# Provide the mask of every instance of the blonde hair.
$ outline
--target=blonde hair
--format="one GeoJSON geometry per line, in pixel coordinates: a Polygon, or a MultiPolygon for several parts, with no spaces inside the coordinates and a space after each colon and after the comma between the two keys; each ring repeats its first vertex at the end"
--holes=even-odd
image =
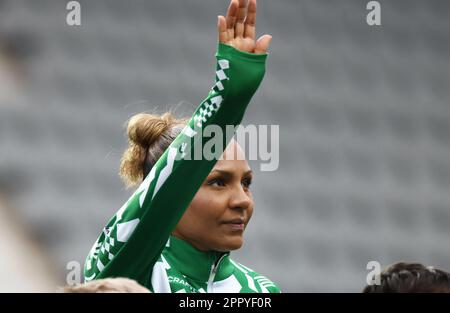
{"type": "Polygon", "coordinates": [[[156,162],[185,126],[188,120],[187,118],[178,119],[173,116],[171,112],[167,112],[162,115],[143,113],[136,114],[130,118],[127,124],[127,132],[129,145],[122,156],[119,173],[127,188],[133,187],[141,183],[144,178],[156,162]]]}
{"type": "Polygon", "coordinates": [[[127,278],[109,278],[105,279],[96,280],[86,283],[73,286],[66,286],[58,291],[65,293],[150,293],[150,290],[144,287],[135,281],[127,278]]]}

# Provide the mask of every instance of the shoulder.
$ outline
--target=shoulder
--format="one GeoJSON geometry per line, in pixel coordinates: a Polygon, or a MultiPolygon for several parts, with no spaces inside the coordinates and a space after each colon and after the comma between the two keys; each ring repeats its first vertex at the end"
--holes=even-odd
{"type": "Polygon", "coordinates": [[[259,286],[262,291],[262,292],[275,293],[281,293],[280,287],[274,282],[265,276],[262,275],[248,267],[244,265],[233,260],[231,260],[231,262],[235,268],[237,270],[242,272],[252,280],[255,284],[259,286]]]}

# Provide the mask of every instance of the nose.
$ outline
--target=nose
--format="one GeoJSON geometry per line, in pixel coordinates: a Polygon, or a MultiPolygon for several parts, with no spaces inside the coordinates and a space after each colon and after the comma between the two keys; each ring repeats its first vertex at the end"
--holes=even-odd
{"type": "Polygon", "coordinates": [[[241,185],[240,185],[234,189],[230,198],[229,206],[231,209],[235,209],[246,210],[252,205],[253,201],[247,192],[245,192],[245,191],[241,185]]]}

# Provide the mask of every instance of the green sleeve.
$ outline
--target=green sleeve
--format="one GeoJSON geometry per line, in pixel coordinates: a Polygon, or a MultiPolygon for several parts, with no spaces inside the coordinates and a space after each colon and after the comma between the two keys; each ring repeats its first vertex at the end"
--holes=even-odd
{"type": "Polygon", "coordinates": [[[191,151],[198,146],[204,146],[207,141],[202,136],[201,130],[210,125],[218,125],[223,131],[223,148],[231,140],[231,136],[225,136],[226,125],[236,126],[240,124],[247,106],[262,80],[265,72],[265,62],[267,54],[256,55],[236,50],[232,47],[219,43],[218,47],[215,85],[213,86],[205,100],[201,102],[186,126],[155,164],[148,175],[130,198],[111,219],[95,243],[86,259],[84,270],[85,280],[113,277],[127,277],[135,280],[144,285],[148,283],[151,269],[161,253],[170,235],[203,182],[217,161],[216,158],[209,160],[205,158],[195,159],[191,151]]]}
{"type": "Polygon", "coordinates": [[[274,283],[273,284],[273,285],[269,287],[267,287],[267,290],[271,293],[281,293],[281,290],[279,286],[274,283]]]}

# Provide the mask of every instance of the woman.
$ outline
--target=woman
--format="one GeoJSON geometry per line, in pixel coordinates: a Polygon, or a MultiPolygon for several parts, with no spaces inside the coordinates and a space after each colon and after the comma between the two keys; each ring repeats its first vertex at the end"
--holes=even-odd
{"type": "Polygon", "coordinates": [[[221,138],[226,148],[220,160],[186,158],[197,145],[203,147],[202,130],[210,125],[216,125],[225,131],[227,125],[239,125],[249,101],[257,89],[264,75],[266,58],[271,36],[266,34],[255,41],[256,0],[231,0],[226,17],[218,16],[218,32],[219,42],[217,55],[216,82],[206,98],[188,121],[175,119],[170,113],[159,116],[147,114],[139,114],[131,118],[127,128],[130,145],[122,159],[120,174],[128,186],[140,184],[136,191],[109,222],[87,256],[85,267],[85,281],[109,277],[125,277],[133,279],[154,292],[281,292],[275,283],[230,259],[230,251],[240,248],[243,242],[243,232],[253,213],[253,200],[249,189],[252,173],[242,151],[236,142],[225,136],[221,138]]]}

